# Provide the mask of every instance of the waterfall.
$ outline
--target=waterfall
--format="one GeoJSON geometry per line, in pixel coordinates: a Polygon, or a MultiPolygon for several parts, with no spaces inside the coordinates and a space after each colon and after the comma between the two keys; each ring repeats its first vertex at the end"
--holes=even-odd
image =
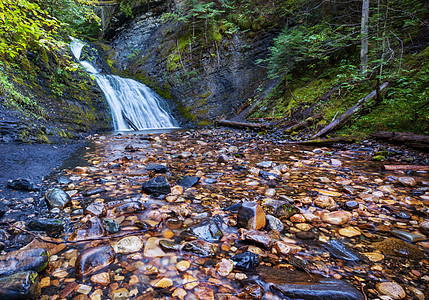
{"type": "Polygon", "coordinates": [[[80,61],[82,49],[85,45],[82,41],[72,38],[70,49],[83,68],[94,77],[97,83],[103,92],[108,102],[112,115],[112,119],[115,130],[123,131],[132,130],[170,128],[177,128],[176,122],[164,107],[168,103],[147,86],[134,80],[114,75],[101,74],[88,60],[80,61]]]}

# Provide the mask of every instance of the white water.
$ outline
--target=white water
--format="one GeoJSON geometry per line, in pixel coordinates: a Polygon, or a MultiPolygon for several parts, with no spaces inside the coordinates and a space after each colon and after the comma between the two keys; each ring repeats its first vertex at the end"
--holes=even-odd
{"type": "Polygon", "coordinates": [[[139,129],[177,128],[175,121],[169,113],[161,106],[165,101],[147,86],[131,79],[123,78],[118,76],[102,74],[88,61],[80,61],[81,51],[85,44],[79,40],[73,39],[70,47],[73,54],[85,70],[93,76],[105,95],[111,110],[114,129],[120,131],[132,130],[124,118],[123,113],[139,129]]]}

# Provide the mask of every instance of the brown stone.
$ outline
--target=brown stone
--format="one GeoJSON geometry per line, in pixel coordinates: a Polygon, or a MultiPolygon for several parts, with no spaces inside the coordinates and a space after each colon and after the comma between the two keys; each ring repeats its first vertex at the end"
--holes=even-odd
{"type": "Polygon", "coordinates": [[[110,245],[105,245],[107,246],[102,246],[86,250],[79,255],[76,261],[75,268],[77,277],[80,277],[90,275],[102,269],[108,265],[112,263],[115,257],[115,253],[113,249],[110,245]]]}
{"type": "Polygon", "coordinates": [[[262,228],[266,225],[266,220],[265,213],[261,206],[255,202],[248,201],[242,203],[241,207],[239,208],[237,218],[237,222],[238,226],[249,229],[253,229],[257,230],[262,228]]]}
{"type": "Polygon", "coordinates": [[[341,225],[345,224],[351,219],[352,215],[350,212],[346,211],[336,211],[332,212],[326,213],[323,214],[321,219],[325,222],[334,225],[341,225]]]}

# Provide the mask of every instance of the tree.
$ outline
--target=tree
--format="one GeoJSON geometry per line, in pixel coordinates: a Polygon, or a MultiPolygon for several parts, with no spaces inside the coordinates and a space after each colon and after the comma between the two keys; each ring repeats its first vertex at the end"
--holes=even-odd
{"type": "Polygon", "coordinates": [[[367,72],[368,68],[368,32],[369,10],[369,4],[370,0],[362,0],[362,8],[361,29],[361,40],[360,61],[360,71],[361,75],[365,76],[367,72]]]}

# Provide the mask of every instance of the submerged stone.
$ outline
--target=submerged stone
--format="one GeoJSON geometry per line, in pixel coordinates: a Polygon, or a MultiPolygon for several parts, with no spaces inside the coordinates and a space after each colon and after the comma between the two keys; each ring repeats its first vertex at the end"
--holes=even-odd
{"type": "Polygon", "coordinates": [[[148,194],[159,195],[163,195],[168,194],[171,192],[171,188],[169,183],[165,177],[163,176],[157,176],[142,184],[142,191],[148,193],[148,194]]]}
{"type": "Polygon", "coordinates": [[[50,190],[46,193],[45,198],[49,205],[51,207],[56,208],[54,207],[62,208],[67,205],[70,201],[71,199],[69,195],[64,191],[63,190],[58,188],[55,188],[50,190]]]}
{"type": "Polygon", "coordinates": [[[51,235],[59,233],[64,229],[64,225],[62,221],[57,219],[34,219],[29,222],[28,227],[31,230],[40,231],[44,231],[49,234],[51,235]]]}
{"type": "Polygon", "coordinates": [[[9,180],[7,183],[7,187],[8,187],[15,190],[32,191],[36,191],[39,190],[33,183],[26,179],[17,179],[15,180],[9,180]]]}
{"type": "Polygon", "coordinates": [[[91,189],[85,190],[82,194],[83,196],[88,197],[94,195],[100,194],[106,192],[106,189],[104,187],[100,187],[100,188],[91,189]]]}
{"type": "Polygon", "coordinates": [[[160,244],[161,238],[151,237],[146,242],[144,246],[144,252],[143,252],[145,257],[152,257],[150,258],[157,257],[161,257],[165,256],[165,253],[161,248],[160,244]]]}
{"type": "Polygon", "coordinates": [[[101,221],[98,217],[92,217],[69,237],[69,240],[74,241],[100,237],[105,235],[105,230],[103,225],[101,221]]]}
{"type": "Polygon", "coordinates": [[[404,299],[406,296],[405,290],[398,284],[394,282],[380,282],[376,284],[377,291],[378,290],[382,295],[386,295],[391,297],[394,299],[404,299]]]}
{"type": "Polygon", "coordinates": [[[274,230],[278,232],[280,232],[284,230],[284,226],[282,222],[277,218],[271,215],[266,215],[266,218],[268,230],[274,230]]]}
{"type": "Polygon", "coordinates": [[[324,248],[328,250],[331,254],[333,256],[336,258],[341,259],[348,261],[359,261],[360,259],[357,254],[353,252],[353,251],[338,240],[330,240],[329,242],[324,245],[324,248]]]}
{"type": "Polygon", "coordinates": [[[146,170],[152,171],[156,173],[165,173],[169,171],[169,168],[167,166],[159,164],[150,164],[146,166],[146,170]]]}
{"type": "Polygon", "coordinates": [[[332,211],[334,212],[324,213],[321,218],[324,222],[334,225],[341,225],[345,224],[351,219],[352,215],[350,212],[346,211],[332,211]]]}
{"type": "Polygon", "coordinates": [[[427,239],[425,235],[404,230],[396,228],[392,228],[394,229],[391,229],[391,233],[397,237],[405,240],[409,242],[415,242],[422,241],[427,239]]]}
{"type": "Polygon", "coordinates": [[[317,275],[313,275],[311,277],[306,273],[294,270],[280,269],[269,267],[258,267],[257,270],[258,275],[266,282],[270,284],[270,289],[274,292],[286,297],[293,299],[305,299],[311,300],[315,299],[322,300],[364,300],[365,298],[361,292],[347,282],[340,280],[322,277],[317,275]]]}
{"type": "Polygon", "coordinates": [[[222,232],[217,224],[214,220],[210,219],[203,221],[196,225],[189,228],[184,231],[183,231],[181,235],[186,238],[187,237],[192,237],[203,240],[208,242],[212,242],[219,241],[222,237],[223,236],[222,232]]]}
{"type": "Polygon", "coordinates": [[[108,218],[104,218],[103,221],[103,223],[108,233],[115,233],[119,232],[120,228],[120,226],[115,220],[108,218]]]}
{"type": "Polygon", "coordinates": [[[128,202],[118,206],[118,207],[115,208],[114,213],[117,215],[128,214],[136,212],[141,211],[145,208],[143,206],[140,202],[134,201],[130,202],[128,202]]]}
{"type": "Polygon", "coordinates": [[[40,248],[35,248],[37,249],[19,250],[11,252],[6,255],[0,256],[0,276],[15,273],[22,271],[33,271],[40,272],[46,268],[50,260],[50,256],[46,249],[40,248]]]}
{"type": "Polygon", "coordinates": [[[259,257],[257,254],[250,252],[246,251],[246,252],[240,254],[234,255],[231,259],[234,263],[234,268],[241,271],[250,272],[255,270],[259,263],[259,257]]]}
{"type": "Polygon", "coordinates": [[[106,215],[106,208],[103,202],[97,202],[89,205],[85,210],[85,212],[98,217],[106,215]]]}
{"type": "Polygon", "coordinates": [[[34,271],[28,271],[24,272],[19,272],[12,275],[0,278],[0,299],[16,300],[25,299],[37,299],[41,294],[41,287],[38,274],[34,271]]]}
{"type": "Polygon", "coordinates": [[[380,250],[383,254],[388,255],[407,258],[412,259],[423,259],[425,256],[423,251],[419,247],[396,238],[388,238],[383,241],[372,244],[376,249],[380,250]]]}
{"type": "Polygon", "coordinates": [[[130,236],[121,239],[112,245],[112,246],[115,251],[115,253],[127,254],[132,253],[139,251],[143,248],[144,245],[142,241],[139,237],[135,236],[130,236]]]}
{"type": "Polygon", "coordinates": [[[114,261],[115,255],[114,249],[109,245],[104,245],[106,246],[101,246],[94,248],[86,250],[79,255],[76,261],[75,266],[76,276],[81,277],[93,274],[98,271],[102,269],[110,264],[114,261]]]}
{"type": "Polygon", "coordinates": [[[189,252],[198,256],[204,257],[208,257],[213,256],[217,253],[219,247],[215,244],[200,240],[196,240],[185,243],[182,249],[185,252],[189,252]]]}
{"type": "Polygon", "coordinates": [[[199,177],[187,176],[183,176],[181,179],[177,180],[177,184],[185,188],[190,188],[192,187],[199,182],[200,178],[199,177]]]}

